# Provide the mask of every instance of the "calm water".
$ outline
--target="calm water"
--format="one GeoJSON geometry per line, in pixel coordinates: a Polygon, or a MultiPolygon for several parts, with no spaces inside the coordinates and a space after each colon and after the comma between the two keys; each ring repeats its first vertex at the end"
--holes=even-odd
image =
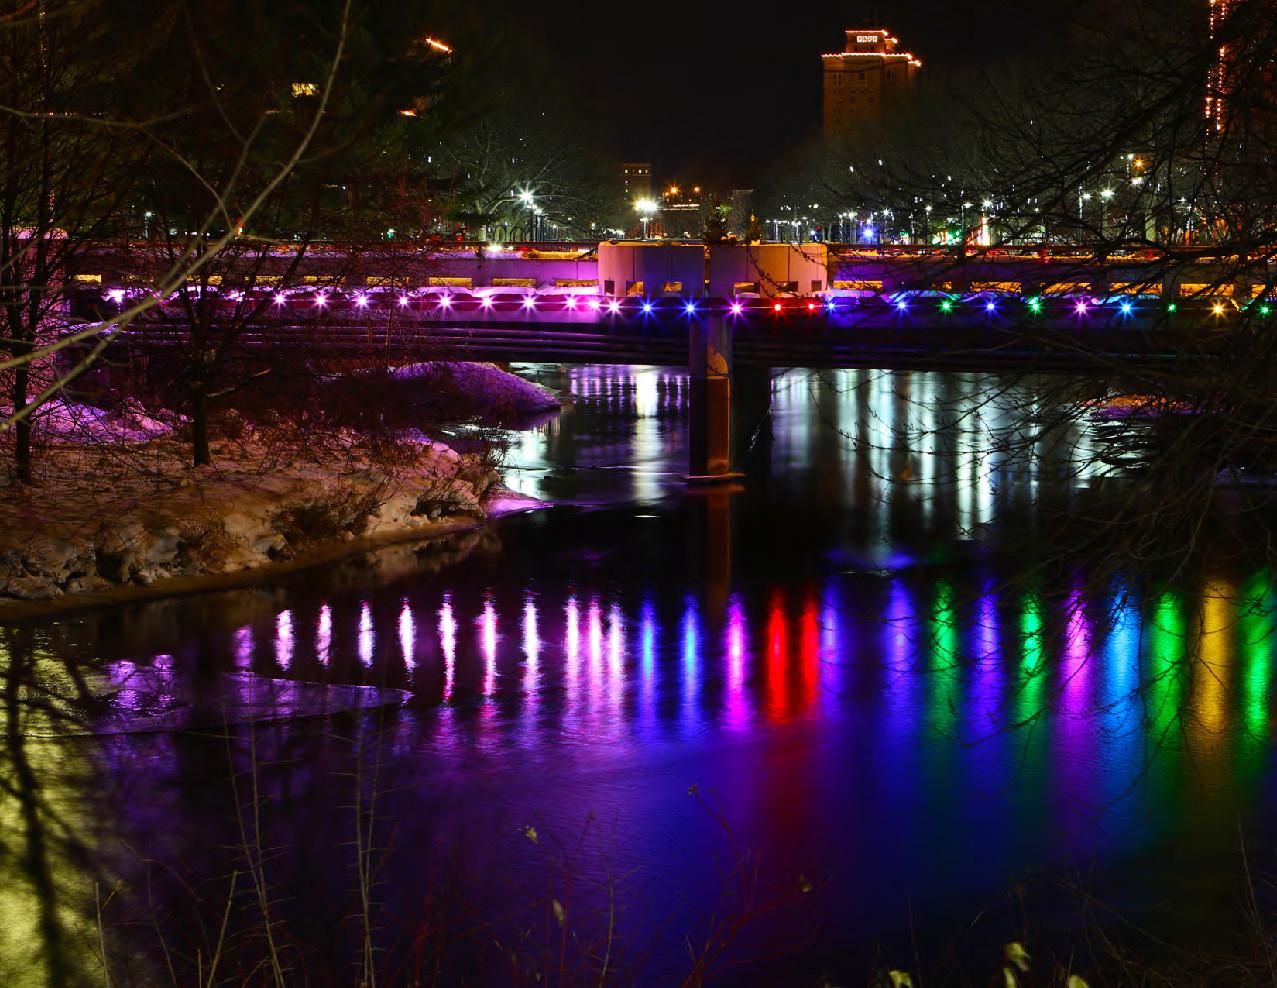
{"type": "Polygon", "coordinates": [[[1170,577],[1060,552],[1048,537],[1059,507],[1085,504],[1113,485],[1094,422],[1057,413],[1088,389],[1060,380],[865,371],[784,374],[740,386],[739,441],[747,478],[733,489],[685,489],[686,379],[663,369],[595,367],[524,370],[575,396],[575,408],[536,431],[511,437],[506,483],[557,503],[436,545],[398,547],[257,588],[162,601],[4,631],[12,671],[6,682],[0,976],[4,983],[101,983],[98,927],[117,981],[190,983],[216,951],[227,983],[241,983],[269,955],[268,928],[289,982],[356,983],[369,916],[381,983],[515,983],[511,970],[640,970],[639,983],[676,983],[690,967],[686,943],[734,930],[722,960],[785,955],[726,972],[724,984],[808,984],[823,975],[862,982],[876,954],[897,967],[936,963],[951,940],[971,963],[992,969],[1005,940],[1065,946],[1078,920],[1066,879],[1161,932],[1208,938],[1236,924],[1241,836],[1262,866],[1271,819],[1272,580],[1262,565],[1211,556],[1170,577]]]}

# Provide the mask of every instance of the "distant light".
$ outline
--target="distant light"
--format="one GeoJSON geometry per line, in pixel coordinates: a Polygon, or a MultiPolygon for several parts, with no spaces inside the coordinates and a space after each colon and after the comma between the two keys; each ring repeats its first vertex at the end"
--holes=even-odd
{"type": "Polygon", "coordinates": [[[481,305],[486,308],[491,307],[493,303],[490,296],[485,295],[481,299],[481,305]]]}
{"type": "Polygon", "coordinates": [[[620,302],[613,300],[608,303],[608,307],[609,311],[613,313],[618,313],[620,306],[620,302]]]}
{"type": "Polygon", "coordinates": [[[697,311],[694,302],[688,302],[685,307],[685,311],[690,315],[694,315],[697,311]]]}
{"type": "Polygon", "coordinates": [[[588,303],[589,308],[596,311],[600,308],[601,304],[600,300],[596,298],[591,298],[588,303]]]}
{"type": "Polygon", "coordinates": [[[1132,310],[1132,306],[1130,302],[1123,302],[1121,305],[1121,312],[1125,315],[1131,314],[1132,310]]]}
{"type": "Polygon", "coordinates": [[[326,304],[326,299],[323,293],[316,293],[314,301],[314,305],[321,307],[326,304]]]}
{"type": "Polygon", "coordinates": [[[276,293],[274,299],[275,305],[281,305],[285,304],[286,300],[286,296],[282,293],[276,293]]]}
{"type": "Polygon", "coordinates": [[[1028,305],[1034,313],[1039,312],[1042,304],[1040,299],[1034,298],[1029,300],[1028,305]]]}
{"type": "Polygon", "coordinates": [[[996,304],[991,300],[986,303],[986,310],[993,313],[996,309],[996,304]]]}
{"type": "Polygon", "coordinates": [[[112,289],[107,293],[109,298],[114,302],[119,303],[123,300],[125,293],[122,289],[112,289]]]}
{"type": "Polygon", "coordinates": [[[409,297],[405,294],[400,294],[398,301],[399,306],[407,306],[409,303],[409,297]]]}
{"type": "Polygon", "coordinates": [[[644,302],[642,305],[642,310],[645,314],[649,314],[652,312],[653,308],[652,304],[649,302],[644,302]]]}
{"type": "Polygon", "coordinates": [[[1087,312],[1087,304],[1083,301],[1077,302],[1075,307],[1077,312],[1080,314],[1087,312]]]}
{"type": "Polygon", "coordinates": [[[451,300],[449,295],[444,294],[440,296],[438,301],[441,308],[448,308],[451,304],[451,300]]]}
{"type": "Polygon", "coordinates": [[[529,309],[533,308],[535,304],[535,300],[531,297],[527,297],[524,302],[524,307],[529,309]]]}
{"type": "Polygon", "coordinates": [[[577,301],[575,296],[568,296],[565,301],[565,306],[570,309],[575,309],[577,305],[577,301]]]}
{"type": "Polygon", "coordinates": [[[1265,316],[1269,314],[1270,310],[1270,306],[1265,305],[1260,308],[1260,313],[1265,316]]]}
{"type": "Polygon", "coordinates": [[[1168,305],[1168,312],[1175,312],[1177,309],[1177,304],[1173,302],[1168,305]]]}
{"type": "Polygon", "coordinates": [[[900,300],[897,304],[897,308],[902,311],[907,310],[909,304],[904,300],[900,300]]]}
{"type": "Polygon", "coordinates": [[[1223,305],[1218,303],[1213,306],[1213,310],[1214,314],[1219,315],[1223,313],[1224,309],[1223,305]]]}
{"type": "Polygon", "coordinates": [[[356,304],[361,307],[367,306],[369,300],[365,294],[360,294],[356,296],[356,304]]]}
{"type": "Polygon", "coordinates": [[[774,304],[774,312],[782,312],[782,304],[778,302],[774,304]]]}
{"type": "Polygon", "coordinates": [[[942,311],[947,312],[951,311],[952,307],[952,301],[946,300],[941,303],[941,307],[942,311]]]}
{"type": "Polygon", "coordinates": [[[731,304],[730,311],[735,315],[740,315],[742,311],[742,306],[740,302],[735,302],[731,304]]]}

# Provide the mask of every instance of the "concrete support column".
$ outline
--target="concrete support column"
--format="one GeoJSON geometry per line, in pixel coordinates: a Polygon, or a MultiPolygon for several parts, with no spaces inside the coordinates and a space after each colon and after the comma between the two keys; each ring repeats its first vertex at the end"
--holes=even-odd
{"type": "Polygon", "coordinates": [[[732,475],[731,397],[732,381],[732,328],[720,313],[690,320],[688,361],[690,377],[689,459],[688,474],[690,478],[726,478],[732,475]]]}

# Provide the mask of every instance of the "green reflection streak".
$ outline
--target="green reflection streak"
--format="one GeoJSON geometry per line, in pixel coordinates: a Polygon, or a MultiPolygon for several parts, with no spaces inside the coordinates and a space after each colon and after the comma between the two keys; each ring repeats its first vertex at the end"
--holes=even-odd
{"type": "Polygon", "coordinates": [[[1243,586],[1239,601],[1238,644],[1242,662],[1241,703],[1245,731],[1238,739],[1238,772],[1241,777],[1252,779],[1262,770],[1269,732],[1269,698],[1272,678],[1274,597],[1271,572],[1265,568],[1252,575],[1243,586]]]}
{"type": "Polygon", "coordinates": [[[1179,715],[1184,678],[1184,658],[1188,637],[1184,616],[1184,601],[1175,593],[1167,590],[1157,597],[1148,631],[1148,648],[1150,672],[1148,683],[1148,704],[1149,740],[1159,748],[1166,743],[1171,729],[1179,715]]]}
{"type": "Polygon", "coordinates": [[[936,587],[935,604],[930,617],[931,660],[930,669],[931,689],[930,718],[933,726],[942,731],[951,729],[957,716],[957,691],[959,667],[958,660],[959,641],[956,612],[953,601],[954,593],[951,583],[941,580],[936,587]]]}
{"type": "Polygon", "coordinates": [[[1017,718],[1022,724],[1040,714],[1045,677],[1045,626],[1042,601],[1037,593],[1030,591],[1023,597],[1020,621],[1022,652],[1020,663],[1020,685],[1017,718]]]}

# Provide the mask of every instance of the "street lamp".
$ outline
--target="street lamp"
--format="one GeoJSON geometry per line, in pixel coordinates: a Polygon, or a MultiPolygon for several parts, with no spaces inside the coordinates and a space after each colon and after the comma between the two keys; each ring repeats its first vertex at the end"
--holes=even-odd
{"type": "Polygon", "coordinates": [[[1105,226],[1106,212],[1105,207],[1108,201],[1113,195],[1113,190],[1110,188],[1101,191],[1100,223],[1099,230],[1100,239],[1103,240],[1105,235],[1105,226]]]}
{"type": "Polygon", "coordinates": [[[657,208],[656,203],[649,199],[643,199],[635,202],[635,208],[640,214],[642,226],[642,240],[648,240],[648,225],[651,218],[651,214],[655,212],[657,208]]]}
{"type": "Polygon", "coordinates": [[[527,210],[528,217],[526,234],[529,241],[533,239],[532,232],[534,212],[534,197],[532,192],[526,189],[518,192],[518,198],[523,203],[527,210]]]}

